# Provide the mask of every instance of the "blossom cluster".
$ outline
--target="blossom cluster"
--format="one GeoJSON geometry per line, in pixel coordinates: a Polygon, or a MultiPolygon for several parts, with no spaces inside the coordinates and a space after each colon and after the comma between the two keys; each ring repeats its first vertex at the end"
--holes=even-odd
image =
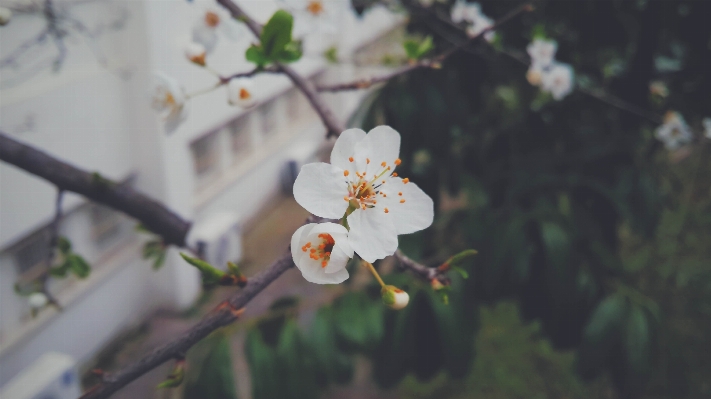
{"type": "Polygon", "coordinates": [[[526,75],[527,80],[534,86],[539,86],[542,91],[550,93],[555,100],[561,100],[573,91],[574,85],[574,72],[572,66],[568,64],[555,61],[555,55],[557,51],[557,44],[554,40],[535,39],[527,47],[527,51],[531,59],[530,67],[526,75]]]}
{"type": "MultiPolygon", "coordinates": [[[[457,24],[466,23],[466,32],[469,37],[472,38],[477,36],[494,25],[494,21],[486,15],[482,13],[480,3],[469,3],[464,0],[457,0],[451,9],[450,16],[453,22],[457,24]]],[[[488,42],[492,42],[495,38],[495,32],[490,30],[485,33],[484,37],[488,42]]]]}
{"type": "Polygon", "coordinates": [[[432,199],[414,183],[407,178],[401,178],[395,170],[402,163],[399,158],[400,134],[389,126],[378,126],[367,133],[359,129],[350,129],[343,132],[334,145],[329,163],[312,163],[303,166],[294,184],[294,197],[299,204],[314,215],[327,219],[340,220],[340,224],[328,222],[307,224],[296,231],[292,237],[291,248],[293,260],[307,281],[320,284],[338,284],[350,277],[345,266],[356,253],[366,262],[372,262],[394,254],[398,246],[398,235],[412,233],[429,227],[433,222],[434,208],[432,199]]]}

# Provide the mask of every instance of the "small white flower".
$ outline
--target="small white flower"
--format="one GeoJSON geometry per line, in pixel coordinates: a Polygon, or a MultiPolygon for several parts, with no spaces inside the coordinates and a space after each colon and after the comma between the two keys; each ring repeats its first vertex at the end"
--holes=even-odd
{"type": "Polygon", "coordinates": [[[379,126],[366,133],[359,129],[350,129],[343,132],[336,142],[331,154],[331,163],[312,163],[303,166],[294,184],[294,195],[297,202],[312,214],[329,219],[340,219],[349,211],[346,219],[350,230],[348,236],[349,244],[364,261],[372,262],[393,254],[398,246],[398,235],[412,233],[429,227],[433,220],[434,212],[432,199],[413,183],[396,175],[395,170],[399,163],[400,134],[388,126],[379,126]]]}
{"type": "Polygon", "coordinates": [[[693,138],[693,134],[680,114],[669,110],[665,115],[663,124],[656,129],[655,133],[655,137],[664,143],[667,148],[671,150],[678,148],[682,145],[691,142],[693,138]]]}
{"type": "Polygon", "coordinates": [[[383,303],[387,306],[393,309],[398,310],[405,308],[409,302],[409,294],[406,292],[394,286],[389,285],[382,288],[381,292],[383,303]]]}
{"type": "Polygon", "coordinates": [[[255,105],[256,101],[253,95],[252,89],[253,85],[253,80],[248,78],[237,78],[230,80],[227,86],[228,101],[231,105],[235,105],[244,108],[249,108],[255,105]]]}
{"type": "Polygon", "coordinates": [[[209,8],[203,12],[193,26],[192,35],[192,40],[197,43],[203,45],[207,53],[211,53],[216,47],[218,40],[218,33],[226,37],[231,40],[235,41],[242,37],[245,30],[244,26],[231,18],[227,12],[221,9],[214,8],[209,8]]]}
{"type": "Polygon", "coordinates": [[[34,292],[28,296],[28,303],[32,309],[39,309],[45,307],[49,302],[47,297],[44,293],[40,292],[34,292]]]}
{"type": "Polygon", "coordinates": [[[526,74],[526,78],[531,85],[536,86],[541,86],[542,77],[544,73],[544,69],[541,65],[536,63],[532,63],[529,68],[526,74]]]}
{"type": "Polygon", "coordinates": [[[531,65],[535,65],[541,67],[546,67],[553,63],[557,48],[557,42],[552,40],[538,39],[534,39],[527,47],[527,52],[531,58],[531,65]]]}
{"type": "Polygon", "coordinates": [[[153,98],[153,108],[160,112],[165,121],[171,125],[176,125],[185,119],[187,115],[186,102],[187,98],[183,89],[176,80],[160,72],[156,72],[155,75],[157,82],[153,98]]]}
{"type": "Polygon", "coordinates": [[[453,22],[458,24],[464,21],[469,21],[469,4],[464,0],[457,0],[453,6],[450,12],[450,17],[453,22]]]}
{"type": "Polygon", "coordinates": [[[3,26],[9,23],[11,19],[13,14],[11,10],[5,7],[0,7],[0,26],[3,26]]]}
{"type": "Polygon", "coordinates": [[[286,2],[293,11],[294,19],[294,36],[298,37],[312,33],[328,34],[338,32],[335,20],[339,5],[339,1],[335,0],[286,0],[286,2]]]}
{"type": "Polygon", "coordinates": [[[188,42],[185,46],[184,50],[186,58],[190,61],[198,65],[205,66],[206,64],[206,51],[205,46],[201,44],[196,42],[188,42]]]}
{"type": "Polygon", "coordinates": [[[332,223],[311,223],[303,226],[296,230],[291,239],[291,250],[294,263],[307,281],[319,284],[338,284],[348,279],[349,275],[346,268],[349,259],[353,256],[354,252],[348,241],[348,232],[345,227],[332,223]]]}
{"type": "Polygon", "coordinates": [[[553,63],[548,68],[544,68],[541,78],[541,89],[546,92],[550,92],[555,100],[560,100],[572,92],[574,85],[574,72],[571,65],[560,63],[553,63]]]}
{"type": "Polygon", "coordinates": [[[711,118],[709,117],[705,117],[702,122],[704,129],[704,133],[705,137],[711,139],[711,118]]]}
{"type": "MultiPolygon", "coordinates": [[[[475,37],[485,30],[490,28],[495,23],[492,19],[482,14],[480,14],[474,18],[471,23],[467,26],[466,31],[467,36],[471,38],[475,37]]],[[[487,31],[484,35],[484,39],[489,42],[493,42],[495,35],[495,31],[487,31]]]]}

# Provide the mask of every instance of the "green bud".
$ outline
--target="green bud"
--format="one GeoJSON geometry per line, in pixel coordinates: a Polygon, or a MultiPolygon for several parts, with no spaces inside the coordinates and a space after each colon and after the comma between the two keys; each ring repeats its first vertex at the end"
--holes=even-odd
{"type": "Polygon", "coordinates": [[[382,300],[385,305],[393,309],[398,310],[405,308],[409,302],[409,295],[404,291],[394,286],[390,285],[386,285],[381,289],[382,300]]]}

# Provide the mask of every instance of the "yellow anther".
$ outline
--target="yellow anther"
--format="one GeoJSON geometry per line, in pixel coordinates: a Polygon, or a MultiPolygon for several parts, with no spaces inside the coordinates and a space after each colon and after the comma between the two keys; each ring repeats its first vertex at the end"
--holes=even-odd
{"type": "Polygon", "coordinates": [[[387,164],[384,160],[381,164],[382,167],[386,167],[387,165],[387,164]]]}
{"type": "Polygon", "coordinates": [[[349,162],[354,162],[354,158],[353,157],[349,157],[349,162]]]}
{"type": "Polygon", "coordinates": [[[396,166],[399,166],[401,163],[402,162],[401,159],[399,159],[399,158],[394,161],[394,162],[396,166]]]}
{"type": "Polygon", "coordinates": [[[409,178],[405,178],[402,180],[404,184],[407,184],[409,182],[409,178]]]}
{"type": "Polygon", "coordinates": [[[401,199],[400,202],[400,203],[404,203],[407,201],[405,199],[401,199]]]}
{"type": "Polygon", "coordinates": [[[384,209],[384,213],[389,213],[389,211],[387,207],[385,208],[384,209]]]}
{"type": "Polygon", "coordinates": [[[392,174],[393,177],[397,177],[399,175],[395,172],[393,173],[392,174]]]}
{"type": "Polygon", "coordinates": [[[348,176],[349,175],[349,171],[348,170],[344,170],[344,176],[348,176]]]}

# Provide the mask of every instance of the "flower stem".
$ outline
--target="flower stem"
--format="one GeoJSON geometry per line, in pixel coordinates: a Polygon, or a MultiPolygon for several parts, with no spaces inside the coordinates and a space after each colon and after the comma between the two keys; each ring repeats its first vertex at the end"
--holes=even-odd
{"type": "Polygon", "coordinates": [[[215,85],[192,93],[188,93],[185,97],[189,99],[197,96],[200,95],[208,93],[220,87],[223,83],[219,82],[215,85]]]}
{"type": "Polygon", "coordinates": [[[386,286],[382,279],[371,263],[366,261],[362,261],[374,276],[381,286],[383,289],[386,286]]]}

